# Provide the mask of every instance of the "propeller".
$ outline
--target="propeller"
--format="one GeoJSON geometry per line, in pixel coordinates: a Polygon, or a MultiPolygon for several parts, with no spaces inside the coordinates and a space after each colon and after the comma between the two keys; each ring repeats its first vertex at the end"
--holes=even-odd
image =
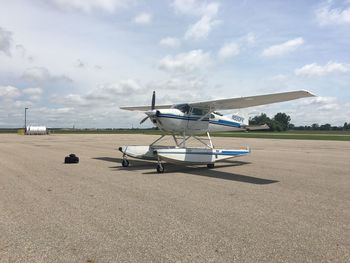
{"type": "Polygon", "coordinates": [[[152,99],[151,110],[154,110],[155,108],[155,100],[156,98],[155,91],[153,91],[152,99]]]}
{"type": "MultiPolygon", "coordinates": [[[[155,91],[153,91],[151,106],[151,108],[152,112],[155,108],[155,100],[156,98],[155,91]]],[[[147,116],[143,119],[140,121],[140,124],[144,123],[149,117],[150,119],[150,114],[147,114],[147,112],[146,112],[147,116]]]]}
{"type": "Polygon", "coordinates": [[[144,123],[149,117],[150,116],[146,116],[145,118],[140,121],[140,124],[144,123]]]}

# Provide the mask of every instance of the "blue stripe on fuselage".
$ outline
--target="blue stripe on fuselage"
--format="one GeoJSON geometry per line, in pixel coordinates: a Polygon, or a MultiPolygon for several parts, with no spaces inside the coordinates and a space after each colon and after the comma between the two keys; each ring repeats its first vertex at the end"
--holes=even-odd
{"type": "Polygon", "coordinates": [[[213,120],[209,120],[209,123],[217,125],[221,125],[231,127],[239,128],[241,127],[240,123],[228,121],[226,120],[217,120],[219,121],[213,120]]]}
{"type": "MultiPolygon", "coordinates": [[[[239,128],[241,127],[240,123],[235,122],[233,121],[221,120],[215,121],[217,120],[209,120],[209,118],[204,118],[204,119],[200,121],[209,121],[210,124],[221,125],[226,126],[239,128]]],[[[201,117],[189,116],[182,116],[171,114],[159,114],[158,118],[159,117],[164,118],[170,118],[177,119],[194,121],[198,121],[201,117]]]]}
{"type": "Polygon", "coordinates": [[[227,156],[234,155],[243,155],[248,154],[251,152],[247,150],[243,150],[245,151],[231,151],[213,152],[161,152],[161,154],[190,154],[207,155],[223,155],[227,156]]]}
{"type": "MultiPolygon", "coordinates": [[[[171,114],[159,114],[158,117],[165,118],[169,118],[185,120],[198,121],[201,117],[202,116],[197,117],[193,116],[182,116],[171,114]]],[[[203,118],[205,119],[201,120],[202,121],[209,121],[209,118],[203,118]]]]}

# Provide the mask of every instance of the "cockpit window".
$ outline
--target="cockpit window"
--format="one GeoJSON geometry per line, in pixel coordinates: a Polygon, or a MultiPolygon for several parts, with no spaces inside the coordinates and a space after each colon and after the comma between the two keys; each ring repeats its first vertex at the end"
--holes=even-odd
{"type": "Polygon", "coordinates": [[[179,105],[175,105],[174,108],[179,110],[184,113],[189,113],[190,107],[188,104],[177,104],[179,105]]]}
{"type": "Polygon", "coordinates": [[[195,115],[200,115],[198,116],[204,115],[204,113],[203,109],[199,108],[192,108],[192,114],[195,115]]]}

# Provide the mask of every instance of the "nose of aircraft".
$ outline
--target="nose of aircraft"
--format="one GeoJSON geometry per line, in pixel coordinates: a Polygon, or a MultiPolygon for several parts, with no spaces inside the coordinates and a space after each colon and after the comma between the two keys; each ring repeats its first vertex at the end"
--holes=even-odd
{"type": "Polygon", "coordinates": [[[157,116],[157,112],[159,111],[155,110],[148,110],[150,111],[146,111],[145,114],[150,117],[154,117],[157,116]]]}
{"type": "Polygon", "coordinates": [[[148,110],[150,111],[146,111],[145,114],[149,117],[151,121],[155,124],[157,123],[157,119],[156,119],[158,115],[157,114],[158,110],[148,110]]]}

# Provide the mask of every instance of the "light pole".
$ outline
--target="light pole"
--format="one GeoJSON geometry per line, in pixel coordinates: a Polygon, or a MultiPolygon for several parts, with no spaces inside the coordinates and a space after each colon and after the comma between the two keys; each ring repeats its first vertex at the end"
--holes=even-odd
{"type": "Polygon", "coordinates": [[[26,119],[26,116],[28,108],[26,106],[25,109],[25,128],[24,126],[25,130],[25,135],[27,131],[26,119]]]}

